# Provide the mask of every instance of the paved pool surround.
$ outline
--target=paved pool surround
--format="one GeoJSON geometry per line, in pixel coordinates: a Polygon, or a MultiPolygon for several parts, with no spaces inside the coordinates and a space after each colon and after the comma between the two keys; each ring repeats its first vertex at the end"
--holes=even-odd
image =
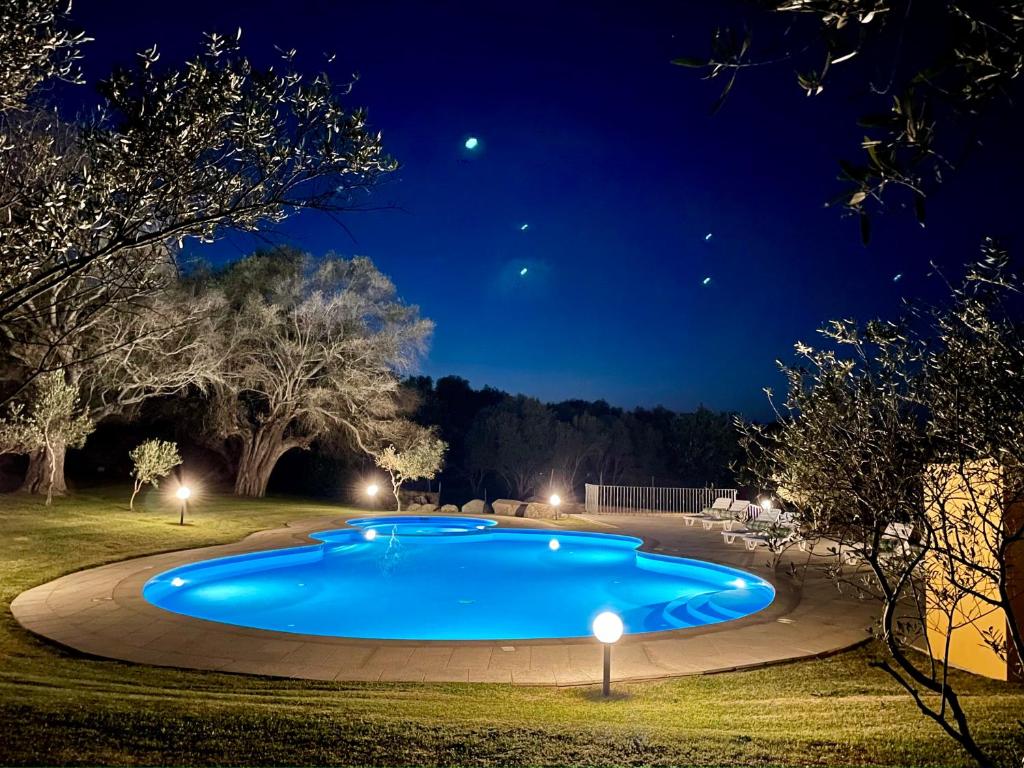
{"type": "MultiPolygon", "coordinates": [[[[21,593],[10,605],[14,617],[25,629],[70,649],[91,656],[152,665],[319,680],[429,682],[491,682],[542,685],[579,685],[600,681],[602,648],[595,639],[488,641],[400,641],[351,639],[286,633],[233,626],[171,613],[152,605],[142,597],[142,587],[153,575],[180,565],[228,555],[314,543],[308,534],[342,526],[350,514],[293,521],[287,527],[255,533],[236,543],[142,557],[76,572],[21,593]]],[[[839,594],[830,580],[811,572],[799,587],[785,575],[785,563],[773,573],[767,570],[768,553],[725,544],[719,532],[684,526],[680,515],[588,517],[608,532],[640,537],[643,551],[706,560],[747,570],[774,584],[776,601],[760,612],[730,622],[625,637],[613,648],[613,680],[644,680],[742,669],[834,653],[864,642],[875,613],[875,604],[839,594]]],[[[500,526],[544,528],[545,521],[497,517],[500,526]]]]}

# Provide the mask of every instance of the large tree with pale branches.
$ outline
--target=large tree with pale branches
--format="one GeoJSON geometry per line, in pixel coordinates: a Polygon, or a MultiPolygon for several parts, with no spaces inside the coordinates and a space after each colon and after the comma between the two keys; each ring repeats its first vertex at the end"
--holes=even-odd
{"type": "MultiPolygon", "coordinates": [[[[164,63],[155,47],[140,53],[132,66],[117,71],[99,85],[99,104],[82,118],[67,122],[45,103],[52,82],[82,83],[77,64],[88,38],[70,29],[69,4],[50,0],[14,0],[0,8],[0,294],[0,362],[5,380],[0,399],[18,399],[36,377],[57,370],[80,392],[80,414],[93,421],[128,413],[144,399],[207,384],[211,378],[201,328],[209,308],[174,296],[179,248],[189,239],[209,243],[227,230],[258,231],[306,208],[336,213],[366,206],[365,191],[396,164],[382,152],[379,134],[368,129],[363,112],[343,106],[351,86],[334,84],[326,74],[305,75],[294,66],[295,51],[286,52],[279,68],[259,70],[239,51],[240,35],[207,35],[197,55],[182,65],[164,63]]],[[[49,452],[32,451],[24,489],[63,491],[63,446],[58,443],[49,452]]]]}
{"type": "Polygon", "coordinates": [[[222,365],[211,391],[208,431],[237,465],[235,493],[247,496],[263,496],[277,460],[289,450],[309,448],[315,440],[326,444],[344,442],[369,452],[399,409],[397,374],[410,368],[424,348],[433,325],[419,316],[418,308],[402,303],[392,282],[366,258],[344,259],[333,255],[317,260],[292,251],[260,253],[234,263],[210,278],[210,290],[222,292],[231,311],[223,313],[214,335],[222,365]]]}
{"type": "Polygon", "coordinates": [[[19,0],[5,5],[0,60],[0,202],[5,223],[0,232],[0,318],[7,324],[21,321],[44,296],[59,302],[94,302],[102,283],[58,295],[60,287],[91,268],[130,277],[136,258],[154,248],[168,248],[191,238],[209,242],[227,229],[256,231],[304,208],[337,212],[363,206],[365,189],[395,164],[381,152],[380,135],[368,129],[363,112],[342,105],[350,85],[335,85],[326,74],[307,76],[294,67],[295,51],[287,52],[280,67],[259,70],[239,50],[240,35],[207,34],[198,54],[183,65],[166,65],[155,47],[139,53],[134,65],[117,71],[99,85],[101,102],[88,117],[68,125],[43,107],[44,88],[52,79],[79,81],[75,66],[84,37],[69,33],[65,6],[52,0],[19,0]]]}
{"type": "MultiPolygon", "coordinates": [[[[146,400],[157,396],[204,390],[217,376],[216,351],[209,341],[213,316],[220,309],[216,296],[195,296],[175,285],[150,291],[137,288],[128,296],[122,295],[101,311],[91,311],[80,303],[43,300],[44,309],[25,315],[23,322],[0,325],[0,338],[4,341],[8,367],[16,379],[25,383],[15,391],[27,390],[38,375],[60,375],[78,394],[73,415],[97,423],[112,417],[131,417],[146,400]]],[[[60,495],[66,491],[64,472],[65,443],[57,438],[45,451],[41,446],[26,448],[29,462],[21,490],[33,493],[52,492],[60,495]]],[[[92,278],[92,268],[54,290],[59,293],[92,278]]],[[[165,270],[169,267],[159,254],[149,258],[153,270],[165,270]]],[[[163,282],[162,276],[152,280],[163,282]]]]}

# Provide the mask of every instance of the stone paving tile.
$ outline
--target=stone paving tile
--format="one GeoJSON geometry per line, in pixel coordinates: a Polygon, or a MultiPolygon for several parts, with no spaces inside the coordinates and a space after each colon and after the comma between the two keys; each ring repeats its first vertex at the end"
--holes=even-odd
{"type": "Polygon", "coordinates": [[[447,663],[447,667],[466,668],[470,670],[477,669],[486,669],[489,664],[491,655],[493,650],[491,646],[461,646],[455,648],[447,663]]]}
{"type": "Polygon", "coordinates": [[[286,663],[299,664],[329,664],[349,666],[362,666],[373,653],[374,648],[361,646],[342,646],[313,643],[300,643],[299,647],[289,652],[282,661],[286,663]]]}
{"type": "Polygon", "coordinates": [[[489,683],[512,683],[512,674],[511,670],[474,669],[468,670],[468,682],[489,683]]]}
{"type": "Polygon", "coordinates": [[[424,682],[426,675],[425,671],[412,669],[408,667],[384,667],[377,679],[381,682],[424,682]]]}
{"type": "Polygon", "coordinates": [[[435,669],[430,672],[430,682],[469,682],[469,677],[470,669],[447,666],[441,669],[435,669]]]}
{"type": "Polygon", "coordinates": [[[343,669],[337,673],[334,679],[338,681],[365,682],[375,682],[379,680],[383,670],[384,669],[380,668],[357,667],[359,668],[343,669]]]}
{"type": "Polygon", "coordinates": [[[392,667],[407,664],[416,648],[415,646],[392,646],[384,645],[376,648],[366,663],[370,666],[392,667]]]}
{"type": "Polygon", "coordinates": [[[513,670],[512,675],[513,682],[519,684],[542,685],[553,685],[557,683],[555,668],[549,668],[539,669],[513,670]]]}
{"type": "Polygon", "coordinates": [[[442,669],[446,667],[455,649],[451,646],[441,646],[430,645],[415,648],[405,666],[406,669],[427,671],[435,669],[442,669]]]}

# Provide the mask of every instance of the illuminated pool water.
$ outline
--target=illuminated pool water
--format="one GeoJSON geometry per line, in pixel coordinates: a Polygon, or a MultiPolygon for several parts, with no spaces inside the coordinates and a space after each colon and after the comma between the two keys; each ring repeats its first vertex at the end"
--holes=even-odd
{"type": "Polygon", "coordinates": [[[727,621],[759,611],[773,602],[774,590],[769,583],[746,572],[706,562],[639,552],[640,539],[620,535],[497,528],[488,518],[406,517],[359,518],[347,522],[354,527],[313,534],[319,544],[221,558],[182,566],[157,575],[144,586],[143,595],[148,602],[172,612],[233,625],[303,634],[359,638],[423,640],[507,640],[590,636],[590,624],[598,613],[609,609],[621,615],[627,634],[655,632],[727,621]]]}

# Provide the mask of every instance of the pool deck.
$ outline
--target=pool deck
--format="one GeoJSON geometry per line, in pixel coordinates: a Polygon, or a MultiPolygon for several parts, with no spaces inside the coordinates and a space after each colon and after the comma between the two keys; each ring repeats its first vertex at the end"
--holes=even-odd
{"type": "MultiPolygon", "coordinates": [[[[141,586],[155,574],[178,565],[222,556],[310,543],[308,533],[344,525],[339,518],[321,517],[296,521],[284,528],[258,532],[236,543],[137,558],[73,573],[22,593],[10,604],[14,617],[26,629],[63,646],[92,656],[153,665],[320,680],[431,682],[492,682],[537,685],[581,685],[601,680],[602,648],[594,639],[515,641],[382,641],[299,635],[238,627],[170,613],[144,601],[141,586]]],[[[641,536],[646,551],[703,559],[745,569],[773,583],[778,593],[773,604],[759,613],[721,624],[624,637],[613,649],[613,680],[643,680],[742,669],[834,653],[865,641],[878,606],[839,593],[832,582],[812,568],[798,584],[787,574],[789,562],[801,563],[805,557],[794,551],[773,571],[768,570],[769,553],[763,548],[751,553],[740,544],[727,545],[718,531],[704,531],[699,524],[688,528],[677,515],[585,517],[606,532],[641,536]]],[[[501,526],[545,528],[545,521],[498,517],[501,526]]]]}

